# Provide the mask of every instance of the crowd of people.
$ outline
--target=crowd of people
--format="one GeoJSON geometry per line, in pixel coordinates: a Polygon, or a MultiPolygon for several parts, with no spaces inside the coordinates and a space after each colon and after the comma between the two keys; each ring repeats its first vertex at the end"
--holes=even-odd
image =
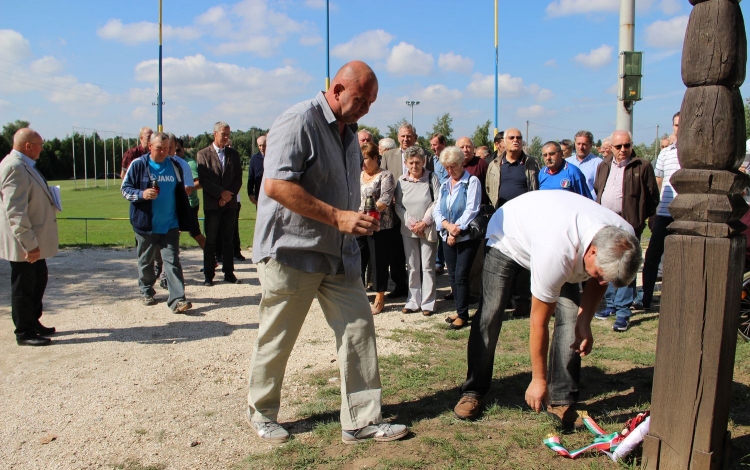
{"type": "MultiPolygon", "coordinates": [[[[381,390],[373,316],[382,313],[387,299],[405,298],[401,313],[431,316],[436,310],[436,277],[447,270],[454,310],[445,319],[451,329],[470,327],[466,380],[454,412],[461,419],[477,418],[492,380],[493,360],[506,308],[513,308],[513,317],[530,317],[532,378],[525,401],[537,412],[545,409],[565,427],[583,426],[576,409],[582,359],[592,348],[591,320],[615,317],[613,331],[628,331],[632,305],[649,308],[670,217],[666,207],[675,195],[668,178],[679,168],[675,143],[665,145],[654,166],[634,153],[631,133],[619,129],[603,140],[598,155],[593,153],[594,135],[582,129],[572,140],[546,141],[539,156],[527,155],[521,131],[512,127],[494,136],[494,150],[475,146],[469,137],[461,137],[451,146],[441,133],[430,136],[431,154],[417,145],[417,130],[409,123],[398,128],[398,144],[388,137],[374,143],[372,134],[356,127],[378,96],[378,79],[367,64],[356,61],[346,64],[334,77],[330,89],[285,111],[257,141],[260,152],[251,158],[247,187],[248,199],[258,207],[252,252],[262,286],[258,334],[250,368],[246,418],[261,439],[274,443],[287,442],[290,433],[277,422],[285,366],[314,297],[336,337],[342,389],[342,441],[349,444],[368,439],[384,442],[403,438],[410,431],[403,425],[382,421],[381,390]],[[635,292],[635,277],[642,261],[640,239],[648,221],[654,222],[643,274],[643,298],[635,292]],[[371,305],[365,289],[371,281],[375,295],[371,305]],[[551,341],[547,325],[554,313],[555,325],[551,341]],[[476,314],[470,316],[469,305],[477,302],[476,314]],[[596,311],[604,298],[607,308],[596,311]]],[[[224,282],[239,284],[233,261],[241,257],[237,227],[243,171],[238,152],[231,147],[229,124],[216,122],[213,143],[197,152],[197,158],[185,160],[183,142],[170,134],[141,129],[141,144],[124,154],[121,192],[130,203],[130,220],[135,234],[139,287],[145,306],[157,304],[154,288],[162,272],[168,292],[167,306],[176,314],[190,310],[179,255],[179,233],[188,232],[203,250],[203,285],[212,286],[220,258],[224,282]],[[203,196],[204,235],[199,224],[200,190],[203,196]]],[[[34,166],[42,140],[37,132],[24,128],[15,135],[13,152],[0,163],[1,197],[0,256],[12,262],[12,309],[18,345],[46,345],[56,329],[40,324],[47,275],[45,259],[56,254],[55,196],[34,166]]],[[[676,136],[680,116],[672,117],[676,136]]]]}

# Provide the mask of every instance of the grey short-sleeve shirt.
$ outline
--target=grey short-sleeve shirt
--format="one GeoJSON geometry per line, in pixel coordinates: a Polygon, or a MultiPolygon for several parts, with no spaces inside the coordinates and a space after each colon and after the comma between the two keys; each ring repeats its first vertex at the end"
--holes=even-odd
{"type": "MultiPolygon", "coordinates": [[[[268,135],[263,179],[275,179],[299,183],[312,196],[341,210],[357,211],[360,203],[359,179],[361,168],[361,153],[356,134],[357,124],[346,126],[343,141],[340,136],[336,119],[322,92],[313,99],[296,104],[279,116],[273,124],[268,135]]],[[[360,254],[355,238],[344,234],[334,227],[297,214],[265,195],[264,185],[261,183],[261,194],[259,198],[253,248],[253,261],[257,263],[269,258],[302,271],[331,274],[344,273],[349,281],[360,278],[360,254]]]]}

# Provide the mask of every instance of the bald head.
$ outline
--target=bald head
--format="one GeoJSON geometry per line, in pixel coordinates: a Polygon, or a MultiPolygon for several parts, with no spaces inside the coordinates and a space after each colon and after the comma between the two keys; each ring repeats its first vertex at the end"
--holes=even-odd
{"type": "Polygon", "coordinates": [[[474,158],[475,154],[475,149],[473,143],[469,137],[460,137],[456,142],[456,146],[459,147],[464,155],[464,163],[468,163],[474,158]]]}
{"type": "Polygon", "coordinates": [[[42,149],[43,140],[39,133],[30,128],[21,128],[14,134],[13,143],[13,149],[24,154],[25,155],[34,160],[38,159],[42,149]]]}
{"type": "Polygon", "coordinates": [[[378,80],[372,69],[362,61],[353,61],[344,65],[336,74],[329,89],[325,94],[326,99],[340,125],[356,123],[359,119],[368,113],[371,105],[376,100],[378,91],[378,80]]]}

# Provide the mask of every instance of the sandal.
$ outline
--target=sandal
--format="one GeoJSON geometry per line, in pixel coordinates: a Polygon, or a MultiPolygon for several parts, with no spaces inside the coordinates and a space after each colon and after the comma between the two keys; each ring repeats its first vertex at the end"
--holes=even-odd
{"type": "Polygon", "coordinates": [[[422,314],[425,316],[431,316],[433,312],[432,311],[424,310],[423,309],[422,314]]]}
{"type": "Polygon", "coordinates": [[[402,311],[403,314],[406,314],[415,313],[419,310],[415,309],[403,308],[402,311]]]}
{"type": "Polygon", "coordinates": [[[377,315],[381,313],[383,311],[384,307],[384,297],[382,294],[378,293],[375,298],[373,302],[373,306],[371,310],[372,315],[377,315]]]}

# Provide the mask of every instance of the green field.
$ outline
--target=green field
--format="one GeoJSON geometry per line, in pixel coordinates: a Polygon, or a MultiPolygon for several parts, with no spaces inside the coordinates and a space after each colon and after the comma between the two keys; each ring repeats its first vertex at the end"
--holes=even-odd
{"type": "MultiPolygon", "coordinates": [[[[88,179],[88,189],[83,180],[49,181],[50,186],[60,185],[63,211],[58,214],[59,241],[61,246],[99,246],[134,247],[134,234],[129,221],[129,203],[120,192],[120,180],[109,181],[109,188],[105,187],[105,181],[88,179]],[[116,220],[70,220],[79,218],[103,219],[118,219],[116,220]]],[[[255,223],[255,207],[247,198],[245,185],[241,188],[242,206],[239,224],[240,238],[243,248],[251,246],[255,223]]],[[[182,246],[197,246],[196,242],[185,234],[181,239],[182,246]]],[[[243,183],[247,177],[243,175],[243,183]]],[[[199,215],[202,218],[202,209],[199,215]]],[[[200,196],[202,202],[202,190],[200,196]]]]}

